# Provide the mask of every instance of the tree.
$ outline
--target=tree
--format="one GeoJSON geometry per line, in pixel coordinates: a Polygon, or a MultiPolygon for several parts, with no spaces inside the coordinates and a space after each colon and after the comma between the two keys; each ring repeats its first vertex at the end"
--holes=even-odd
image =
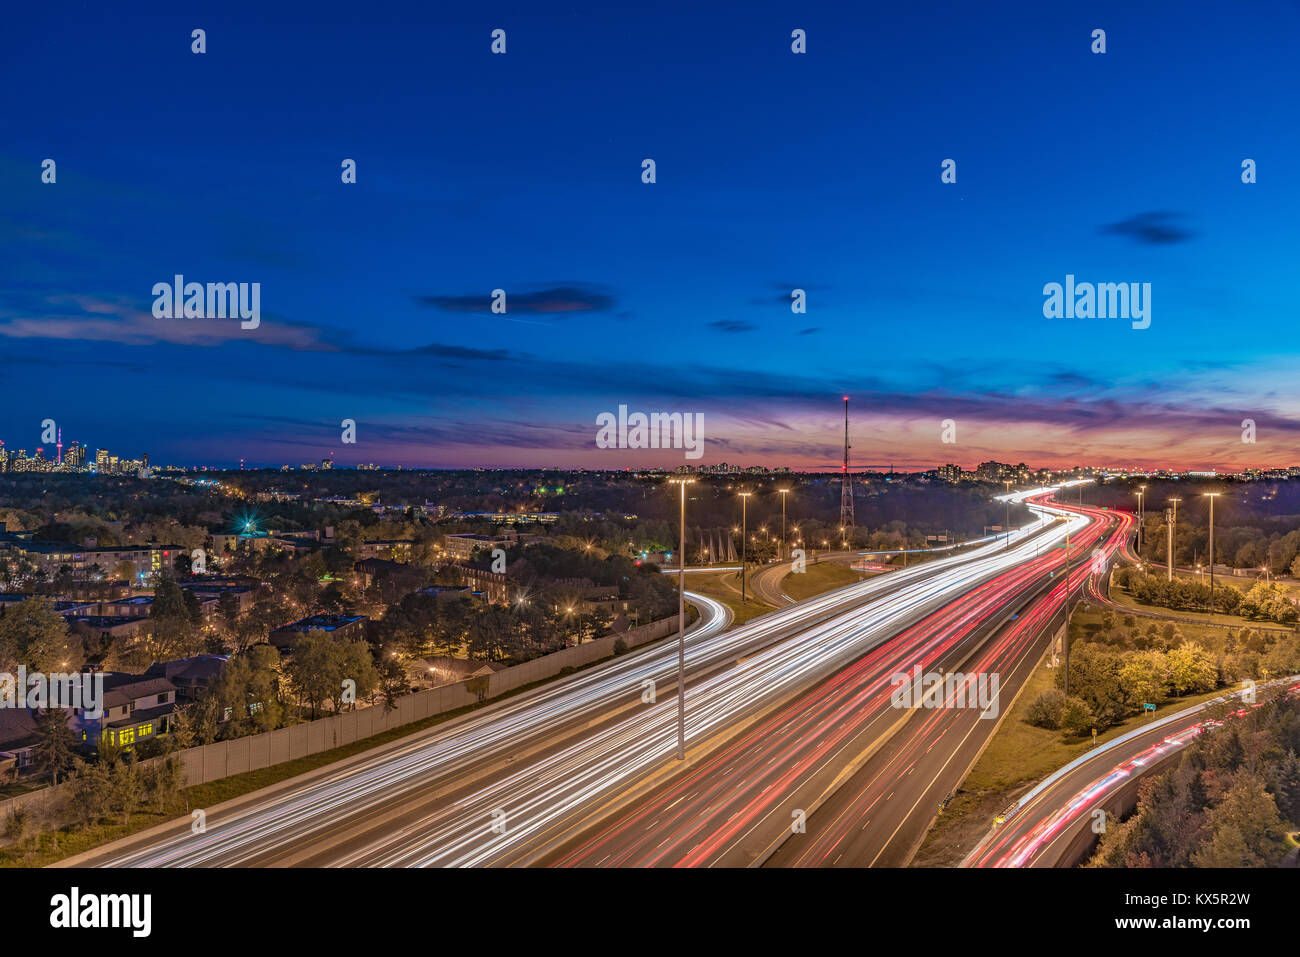
{"type": "Polygon", "coordinates": [[[95,825],[112,810],[112,785],[109,766],[98,763],[87,765],[79,761],[69,781],[71,794],[69,804],[77,813],[82,824],[95,825]]]}
{"type": "Polygon", "coordinates": [[[1218,685],[1218,673],[1214,661],[1206,650],[1195,642],[1185,642],[1177,648],[1169,652],[1167,656],[1169,679],[1175,694],[1201,693],[1213,690],[1218,685]]]}
{"type": "Polygon", "coordinates": [[[9,608],[0,619],[0,670],[12,672],[21,664],[35,671],[61,673],[79,669],[83,653],[79,643],[71,635],[66,621],[54,608],[53,602],[40,596],[23,600],[9,608]]]}
{"type": "Polygon", "coordinates": [[[1283,823],[1273,796],[1267,793],[1264,782],[1254,775],[1243,772],[1237,776],[1219,804],[1208,811],[1207,820],[1214,837],[1192,858],[1197,867],[1249,867],[1266,866],[1276,862],[1281,846],[1283,823]]]}
{"type": "MultiPolygon", "coordinates": [[[[1106,726],[1121,718],[1126,712],[1126,698],[1119,678],[1124,659],[1116,650],[1094,643],[1082,643],[1071,649],[1069,668],[1069,687],[1074,696],[1086,703],[1095,720],[1106,726]]],[[[1058,686],[1064,686],[1065,673],[1063,669],[1057,672],[1056,679],[1058,686]]]]}
{"type": "Polygon", "coordinates": [[[194,725],[194,704],[189,706],[179,707],[174,711],[170,733],[172,742],[177,749],[187,749],[194,746],[196,742],[196,733],[194,725]]]}
{"type": "Polygon", "coordinates": [[[144,786],[135,759],[115,763],[109,770],[110,808],[122,814],[122,825],[129,824],[130,816],[139,806],[144,795],[144,786]]]}
{"type": "Polygon", "coordinates": [[[64,709],[44,709],[35,714],[36,742],[33,749],[33,764],[38,773],[49,774],[53,784],[58,785],[59,776],[72,768],[76,762],[75,753],[76,739],[67,724],[68,714],[64,709]]]}
{"type": "Polygon", "coordinates": [[[1026,714],[1026,722],[1034,726],[1050,730],[1055,730],[1060,727],[1062,714],[1066,699],[1065,693],[1058,689],[1048,689],[1040,694],[1029,704],[1026,714]]]}
{"type": "Polygon", "coordinates": [[[1146,703],[1156,703],[1164,698],[1169,682],[1170,669],[1165,655],[1157,651],[1134,652],[1126,655],[1119,675],[1120,683],[1129,704],[1136,706],[1146,703]]]}
{"type": "Polygon", "coordinates": [[[1063,703],[1060,721],[1060,728],[1068,735],[1084,735],[1096,724],[1096,719],[1092,710],[1086,701],[1070,695],[1063,703]]]}
{"type": "Polygon", "coordinates": [[[383,659],[378,667],[379,687],[379,692],[383,697],[385,710],[390,711],[397,707],[397,700],[402,696],[410,693],[411,689],[410,681],[405,668],[397,658],[389,656],[383,659]]]}
{"type": "Polygon", "coordinates": [[[343,699],[345,680],[355,682],[355,698],[350,702],[354,711],[358,700],[372,698],[379,685],[380,677],[368,644],[363,641],[354,641],[341,645],[337,645],[336,670],[334,674],[336,692],[331,697],[335,712],[342,710],[342,706],[347,703],[343,699]]]}
{"type": "Polygon", "coordinates": [[[310,631],[298,641],[286,666],[285,671],[300,699],[309,703],[314,718],[325,702],[330,702],[335,713],[343,706],[344,682],[348,680],[355,682],[357,700],[373,694],[380,680],[368,644],[363,641],[340,643],[326,632],[310,631]]]}

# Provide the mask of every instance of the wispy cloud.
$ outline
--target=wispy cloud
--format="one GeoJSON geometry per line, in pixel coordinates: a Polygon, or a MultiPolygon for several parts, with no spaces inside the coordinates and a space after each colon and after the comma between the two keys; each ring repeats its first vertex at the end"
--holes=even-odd
{"type": "MultiPolygon", "coordinates": [[[[587,283],[564,283],[536,289],[517,291],[505,287],[507,312],[540,315],[552,315],[580,312],[601,312],[611,310],[616,304],[616,298],[603,287],[587,283]]],[[[492,297],[488,294],[432,294],[413,297],[416,303],[450,312],[492,314],[492,297]]]]}

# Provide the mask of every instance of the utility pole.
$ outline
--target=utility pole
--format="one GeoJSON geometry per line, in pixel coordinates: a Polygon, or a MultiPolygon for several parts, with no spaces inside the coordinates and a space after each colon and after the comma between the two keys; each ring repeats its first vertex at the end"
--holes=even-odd
{"type": "Polygon", "coordinates": [[[1004,512],[1005,516],[1004,521],[1004,531],[1006,535],[1006,550],[1009,550],[1010,542],[1009,515],[1009,493],[1012,482],[1008,480],[1003,480],[1007,491],[1004,500],[1004,512]]]}
{"type": "Polygon", "coordinates": [[[1168,556],[1168,580],[1172,582],[1174,566],[1174,559],[1176,532],[1177,503],[1181,500],[1179,497],[1172,497],[1168,500],[1172,503],[1172,510],[1167,510],[1170,516],[1169,521],[1168,556]]]}
{"type": "Polygon", "coordinates": [[[1209,521],[1209,555],[1210,577],[1210,610],[1213,614],[1214,606],[1214,500],[1222,493],[1205,493],[1205,496],[1210,498],[1209,521]]]}
{"type": "Polygon", "coordinates": [[[680,503],[679,594],[678,701],[678,739],[677,760],[685,760],[685,708],[684,663],[685,620],[684,605],[685,541],[685,493],[687,485],[693,483],[695,479],[681,478],[669,480],[681,486],[680,503]]]}
{"type": "Polygon", "coordinates": [[[1070,575],[1071,565],[1069,531],[1069,519],[1066,518],[1067,526],[1065,548],[1066,565],[1065,580],[1066,593],[1064,602],[1065,614],[1065,629],[1063,638],[1064,648],[1064,665],[1065,669],[1064,686],[1064,693],[1069,696],[1069,658],[1070,638],[1069,631],[1072,615],[1070,604],[1070,575]]]}

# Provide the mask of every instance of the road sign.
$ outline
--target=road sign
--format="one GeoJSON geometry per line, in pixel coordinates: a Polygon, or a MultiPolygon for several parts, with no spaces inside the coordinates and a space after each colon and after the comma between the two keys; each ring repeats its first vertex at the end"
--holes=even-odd
{"type": "Polygon", "coordinates": [[[1143,710],[1155,711],[1158,707],[1152,703],[1143,703],[1143,710]]]}

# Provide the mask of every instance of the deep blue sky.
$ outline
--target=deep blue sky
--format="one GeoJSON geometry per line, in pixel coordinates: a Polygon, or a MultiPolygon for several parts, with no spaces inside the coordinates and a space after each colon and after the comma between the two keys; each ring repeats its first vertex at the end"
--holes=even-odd
{"type": "Polygon", "coordinates": [[[9,448],[38,446],[40,420],[53,417],[70,439],[157,461],[300,463],[334,452],[338,463],[604,466],[681,463],[682,456],[595,449],[595,415],[617,408],[705,413],[706,461],[834,466],[841,394],[853,396],[855,461],[923,466],[996,457],[1034,463],[1299,464],[1300,406],[1293,397],[1296,332],[1300,5],[1280,2],[949,4],[653,4],[613,12],[596,4],[267,4],[141,7],[132,15],[87,4],[15,5],[0,39],[0,436],[9,448]],[[262,328],[243,332],[230,320],[154,320],[151,287],[179,272],[191,280],[261,282],[262,328]],[[1069,273],[1082,280],[1151,282],[1152,327],[1134,331],[1126,320],[1044,319],[1042,286],[1069,273]],[[506,319],[486,310],[495,287],[510,296],[506,319]],[[339,444],[340,419],[358,421],[358,445],[339,444]],[[808,290],[808,315],[790,314],[789,291],[808,290]],[[1242,418],[1258,421],[1258,445],[1240,443],[1242,418]],[[508,31],[507,55],[488,52],[494,27],[508,31]],[[956,419],[958,445],[939,443],[943,418],[956,419]],[[808,31],[808,54],[789,52],[794,27],[808,31]],[[339,182],[344,157],[358,161],[358,184],[339,182]],[[940,184],[942,159],[958,161],[958,183],[940,184]],[[39,182],[43,158],[57,160],[58,184],[39,182]],[[1241,184],[1240,162],[1257,160],[1259,183],[1241,184]],[[207,30],[207,54],[189,52],[194,27],[207,30]],[[1092,29],[1107,30],[1107,54],[1090,53],[1092,29]],[[658,162],[657,184],[639,181],[644,157],[658,162]]]}

